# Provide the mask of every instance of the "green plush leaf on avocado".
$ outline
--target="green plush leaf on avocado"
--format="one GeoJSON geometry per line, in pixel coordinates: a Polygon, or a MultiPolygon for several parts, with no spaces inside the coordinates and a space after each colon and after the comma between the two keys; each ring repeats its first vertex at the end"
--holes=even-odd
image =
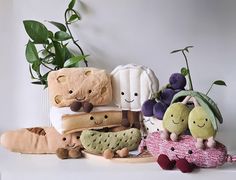
{"type": "Polygon", "coordinates": [[[208,115],[215,130],[217,131],[218,128],[217,125],[216,117],[211,108],[209,107],[207,102],[203,100],[203,98],[200,93],[197,93],[195,97],[198,102],[199,103],[201,107],[203,107],[206,112],[208,115]]]}
{"type": "Polygon", "coordinates": [[[202,97],[202,99],[208,103],[208,105],[211,109],[216,117],[220,123],[223,123],[223,118],[219,109],[217,105],[211,98],[204,94],[199,92],[199,93],[202,97]]]}

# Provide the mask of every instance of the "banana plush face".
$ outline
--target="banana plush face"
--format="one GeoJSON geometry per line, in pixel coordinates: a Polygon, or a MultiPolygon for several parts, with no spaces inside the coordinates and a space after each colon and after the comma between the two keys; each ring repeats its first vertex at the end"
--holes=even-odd
{"type": "Polygon", "coordinates": [[[188,125],[191,133],[193,137],[198,138],[207,139],[215,135],[215,131],[213,127],[210,119],[208,115],[205,111],[201,106],[198,106],[194,108],[189,115],[189,120],[188,125]]]}
{"type": "Polygon", "coordinates": [[[187,129],[188,123],[188,116],[190,112],[189,108],[185,105],[182,103],[173,103],[171,106],[170,105],[164,115],[163,120],[163,126],[167,131],[171,133],[175,133],[176,135],[180,135],[181,133],[187,129]]]}

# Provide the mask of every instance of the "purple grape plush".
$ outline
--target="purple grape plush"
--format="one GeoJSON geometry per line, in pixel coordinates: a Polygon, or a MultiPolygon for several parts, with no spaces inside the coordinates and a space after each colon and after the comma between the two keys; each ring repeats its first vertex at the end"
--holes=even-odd
{"type": "Polygon", "coordinates": [[[184,88],[186,85],[186,80],[185,76],[184,76],[180,73],[174,73],[170,76],[169,81],[169,82],[172,88],[176,90],[177,89],[184,89],[184,88]]]}
{"type": "Polygon", "coordinates": [[[154,106],[153,109],[153,113],[154,117],[155,117],[160,120],[162,120],[166,110],[168,106],[165,104],[161,102],[157,102],[154,106]]]}
{"type": "Polygon", "coordinates": [[[173,97],[176,93],[173,89],[167,88],[163,90],[160,96],[161,103],[162,102],[166,104],[166,105],[170,105],[171,101],[172,101],[173,97]]]}
{"type": "Polygon", "coordinates": [[[157,102],[156,103],[155,99],[149,99],[145,101],[142,106],[141,110],[143,115],[149,117],[153,116],[153,107],[157,102]]]}

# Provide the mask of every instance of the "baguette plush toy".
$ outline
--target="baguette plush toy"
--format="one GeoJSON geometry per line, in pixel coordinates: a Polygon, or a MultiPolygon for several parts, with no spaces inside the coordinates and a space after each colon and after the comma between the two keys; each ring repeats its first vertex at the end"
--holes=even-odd
{"type": "Polygon", "coordinates": [[[80,140],[80,132],[70,134],[66,135],[62,135],[56,131],[53,127],[35,127],[33,128],[25,128],[13,131],[4,132],[1,136],[1,145],[7,149],[13,152],[17,152],[25,154],[54,154],[56,153],[58,157],[62,159],[71,158],[81,158],[81,152],[82,146],[80,140]]]}
{"type": "Polygon", "coordinates": [[[140,143],[141,139],[141,135],[140,130],[139,130],[135,128],[132,128],[127,130],[116,132],[102,132],[90,130],[84,130],[81,135],[80,139],[82,144],[86,151],[87,151],[94,154],[102,154],[106,159],[110,159],[114,157],[115,153],[116,154],[120,157],[126,157],[129,155],[129,151],[137,149],[140,143]]]}

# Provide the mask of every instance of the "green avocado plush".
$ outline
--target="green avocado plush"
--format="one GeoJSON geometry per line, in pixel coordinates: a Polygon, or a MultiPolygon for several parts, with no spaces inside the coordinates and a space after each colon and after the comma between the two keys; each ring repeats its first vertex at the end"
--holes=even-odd
{"type": "Polygon", "coordinates": [[[102,132],[91,130],[84,130],[81,135],[80,138],[82,144],[85,149],[89,152],[97,154],[103,154],[105,150],[109,149],[113,152],[115,152],[124,148],[127,148],[129,151],[137,149],[140,143],[141,139],[141,135],[140,130],[139,130],[135,128],[130,129],[117,132],[102,132]]]}
{"type": "Polygon", "coordinates": [[[171,140],[176,141],[177,141],[179,135],[185,131],[187,129],[188,125],[188,118],[190,111],[190,110],[185,104],[178,102],[179,103],[174,103],[169,106],[166,111],[163,118],[163,126],[164,130],[163,131],[162,138],[167,139],[169,138],[169,132],[171,140]]]}

